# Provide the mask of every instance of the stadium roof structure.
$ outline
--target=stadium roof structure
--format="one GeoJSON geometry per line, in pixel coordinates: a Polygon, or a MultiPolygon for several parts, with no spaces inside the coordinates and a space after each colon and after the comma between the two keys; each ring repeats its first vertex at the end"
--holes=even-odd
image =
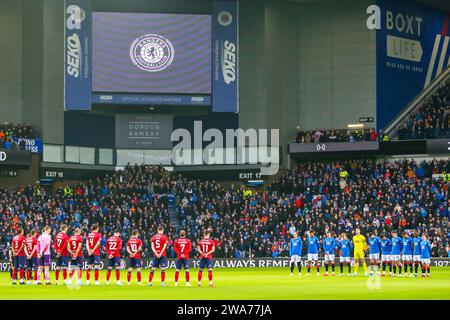
{"type": "MultiPolygon", "coordinates": [[[[430,6],[443,10],[450,12],[450,1],[446,0],[412,0],[410,1],[414,1],[430,6]]],[[[331,1],[329,0],[287,0],[287,1],[301,4],[314,3],[324,2],[331,1]]]]}

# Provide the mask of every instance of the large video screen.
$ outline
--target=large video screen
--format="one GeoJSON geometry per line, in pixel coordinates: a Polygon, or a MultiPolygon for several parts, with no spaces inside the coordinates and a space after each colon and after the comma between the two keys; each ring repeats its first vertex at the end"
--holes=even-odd
{"type": "Polygon", "coordinates": [[[176,14],[128,13],[94,12],[93,17],[92,42],[92,91],[97,92],[157,93],[211,94],[211,15],[176,14]]]}

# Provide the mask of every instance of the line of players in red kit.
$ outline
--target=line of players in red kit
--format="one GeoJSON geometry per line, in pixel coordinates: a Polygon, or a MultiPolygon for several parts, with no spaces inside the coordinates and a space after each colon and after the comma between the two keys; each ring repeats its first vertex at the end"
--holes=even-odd
{"type": "MultiPolygon", "coordinates": [[[[12,271],[13,284],[16,284],[18,272],[20,276],[20,284],[24,284],[24,275],[26,270],[27,284],[30,284],[31,272],[34,271],[34,284],[41,285],[40,275],[46,272],[46,284],[51,284],[48,275],[51,258],[45,253],[49,252],[47,247],[40,246],[40,238],[36,239],[37,234],[34,230],[26,239],[23,235],[23,229],[15,238],[17,244],[12,246],[12,271]]],[[[76,271],[76,283],[82,285],[83,249],[82,251],[83,240],[81,229],[77,228],[72,236],[67,235],[67,226],[63,225],[60,231],[53,242],[56,262],[55,280],[58,285],[61,270],[65,284],[71,283],[76,271]],[[70,260],[69,278],[67,280],[69,264],[70,260]]],[[[153,253],[153,258],[148,285],[151,287],[156,268],[161,268],[161,285],[165,287],[165,270],[168,266],[167,249],[168,239],[164,234],[164,228],[159,226],[156,233],[151,239],[151,249],[153,253]]],[[[95,285],[100,285],[99,278],[101,236],[98,225],[94,224],[86,239],[87,258],[86,279],[86,284],[90,285],[91,271],[94,271],[95,285]]],[[[109,285],[112,270],[115,269],[117,285],[122,285],[120,277],[122,241],[120,237],[120,233],[117,229],[113,235],[107,239],[105,248],[108,258],[108,262],[106,278],[106,285],[109,285]]],[[[191,241],[186,238],[186,232],[182,230],[179,238],[174,241],[174,249],[176,256],[175,286],[178,286],[179,273],[181,269],[185,269],[186,286],[191,286],[189,280],[189,256],[192,249],[191,241]]],[[[132,269],[136,269],[138,285],[141,285],[141,273],[142,265],[141,254],[143,250],[142,243],[137,230],[133,230],[130,238],[126,245],[126,249],[129,255],[129,262],[127,276],[128,286],[131,282],[132,269]]],[[[204,267],[208,269],[209,286],[213,286],[212,277],[212,270],[213,266],[212,255],[215,250],[215,243],[210,237],[210,230],[205,230],[204,238],[199,241],[197,249],[200,255],[200,261],[198,275],[198,286],[200,286],[204,267]]],[[[46,226],[45,233],[49,238],[50,228],[46,226]]]]}

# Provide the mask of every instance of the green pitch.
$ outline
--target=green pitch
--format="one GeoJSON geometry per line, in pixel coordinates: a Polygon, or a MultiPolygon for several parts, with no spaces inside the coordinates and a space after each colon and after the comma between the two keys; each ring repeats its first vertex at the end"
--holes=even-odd
{"type": "MultiPolygon", "coordinates": [[[[407,278],[375,277],[371,278],[360,275],[356,277],[323,276],[317,277],[314,271],[309,278],[305,276],[306,272],[300,277],[295,273],[291,277],[287,268],[222,269],[214,269],[214,287],[208,287],[207,272],[203,274],[203,284],[202,288],[197,288],[197,269],[191,269],[191,281],[192,287],[185,288],[184,273],[180,273],[179,287],[174,287],[173,280],[174,270],[168,270],[166,277],[167,287],[161,287],[159,270],[155,275],[153,287],[146,287],[149,270],[143,272],[143,282],[141,287],[137,286],[134,272],[132,278],[132,285],[116,286],[114,271],[109,286],[104,285],[106,271],[100,273],[101,286],[82,286],[77,288],[63,285],[39,286],[12,286],[9,277],[9,273],[4,272],[0,273],[0,299],[99,299],[233,299],[237,300],[246,299],[254,300],[267,299],[450,299],[450,267],[443,268],[432,268],[432,276],[428,278],[407,278]]],[[[121,280],[126,283],[126,272],[122,270],[121,280]]],[[[53,272],[50,280],[55,281],[53,272]]]]}

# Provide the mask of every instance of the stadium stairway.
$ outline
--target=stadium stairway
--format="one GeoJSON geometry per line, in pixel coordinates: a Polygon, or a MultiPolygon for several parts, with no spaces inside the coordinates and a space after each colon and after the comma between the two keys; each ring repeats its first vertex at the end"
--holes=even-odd
{"type": "Polygon", "coordinates": [[[175,197],[174,195],[169,195],[168,207],[168,211],[171,225],[173,226],[177,233],[180,227],[180,223],[179,218],[177,213],[175,197]]]}

